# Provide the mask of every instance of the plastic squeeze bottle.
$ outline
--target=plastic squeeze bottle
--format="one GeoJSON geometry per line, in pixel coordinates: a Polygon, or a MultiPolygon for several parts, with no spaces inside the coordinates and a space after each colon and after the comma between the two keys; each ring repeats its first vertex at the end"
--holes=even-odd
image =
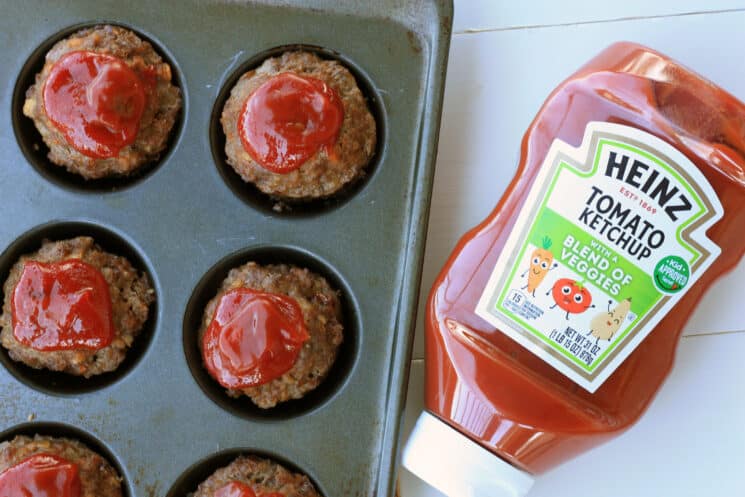
{"type": "Polygon", "coordinates": [[[461,239],[432,287],[426,313],[426,406],[404,450],[403,465],[451,497],[521,496],[527,493],[535,476],[623,432],[640,417],[669,373],[683,325],[710,284],[737,264],[745,251],[745,105],[715,85],[653,50],[630,43],[617,43],[606,49],[563,83],[548,98],[523,137],[518,171],[491,215],[461,239]]]}

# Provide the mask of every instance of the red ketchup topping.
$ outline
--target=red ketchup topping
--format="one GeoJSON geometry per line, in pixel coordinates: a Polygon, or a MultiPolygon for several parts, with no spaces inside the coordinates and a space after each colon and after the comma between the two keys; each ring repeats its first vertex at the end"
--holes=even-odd
{"type": "Polygon", "coordinates": [[[79,497],[81,493],[81,486],[77,465],[63,458],[49,454],[36,454],[9,468],[0,474],[0,497],[79,497]]]}
{"type": "MultiPolygon", "coordinates": [[[[235,481],[231,481],[216,491],[213,497],[257,497],[257,495],[251,487],[241,482],[235,481]]],[[[260,497],[285,497],[283,493],[276,492],[265,494],[260,494],[260,497]]]]}
{"type": "Polygon", "coordinates": [[[84,155],[98,159],[116,157],[121,149],[135,141],[148,96],[155,86],[155,80],[151,74],[144,73],[140,75],[119,58],[104,54],[85,51],[67,53],[54,64],[43,90],[44,105],[48,117],[63,134],[69,144],[84,155]]]}
{"type": "Polygon", "coordinates": [[[271,78],[254,91],[244,103],[238,123],[238,130],[244,148],[263,168],[276,173],[286,174],[298,168],[324,146],[329,154],[338,137],[345,112],[337,92],[320,79],[288,73],[282,73],[271,78]]]}
{"type": "Polygon", "coordinates": [[[245,484],[237,481],[231,481],[216,491],[213,497],[256,497],[256,495],[252,488],[245,484]]]}
{"type": "Polygon", "coordinates": [[[226,293],[220,298],[213,318],[203,338],[203,353],[206,366],[211,375],[225,388],[242,388],[260,385],[279,377],[294,365],[303,343],[310,338],[298,303],[290,297],[243,288],[237,288],[226,293]]]}
{"type": "Polygon", "coordinates": [[[114,333],[112,317],[112,306],[108,285],[101,272],[96,268],[78,259],[72,259],[61,262],[49,263],[30,261],[25,262],[22,274],[12,296],[13,335],[21,344],[40,351],[53,351],[78,349],[97,350],[105,347],[111,343],[114,333]]]}

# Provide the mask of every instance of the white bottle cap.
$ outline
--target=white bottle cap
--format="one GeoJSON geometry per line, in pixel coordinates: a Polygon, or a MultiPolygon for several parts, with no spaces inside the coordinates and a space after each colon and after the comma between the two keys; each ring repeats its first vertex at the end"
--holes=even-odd
{"type": "Polygon", "coordinates": [[[534,479],[530,474],[511,465],[437,418],[424,411],[420,416],[404,449],[402,459],[403,466],[429,484],[450,497],[521,497],[527,494],[533,483],[534,479]]]}

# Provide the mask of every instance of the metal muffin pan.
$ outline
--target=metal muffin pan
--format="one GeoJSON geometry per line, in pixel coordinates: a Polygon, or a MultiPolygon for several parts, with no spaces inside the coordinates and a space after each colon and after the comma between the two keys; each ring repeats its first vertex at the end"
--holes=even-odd
{"type": "Polygon", "coordinates": [[[125,497],[179,497],[194,489],[196,483],[240,453],[263,453],[307,474],[325,497],[393,495],[397,446],[406,385],[435,156],[452,15],[452,0],[381,0],[377,2],[321,0],[260,2],[194,1],[133,2],[78,0],[65,2],[17,1],[6,3],[0,22],[0,115],[0,185],[3,205],[0,220],[0,279],[4,280],[19,255],[38,249],[43,238],[58,239],[89,233],[106,249],[124,256],[149,275],[158,297],[148,324],[118,372],[89,381],[28,369],[10,361],[4,349],[0,355],[0,439],[34,432],[79,438],[107,457],[122,472],[125,497]],[[378,151],[366,178],[331,200],[293,206],[289,212],[273,212],[271,200],[238,181],[225,166],[218,118],[228,87],[242,73],[283,48],[300,46],[339,60],[352,71],[366,96],[378,126],[378,151]],[[86,182],[46,163],[46,150],[30,120],[20,114],[24,95],[51,44],[84,26],[102,23],[122,24],[149,40],[170,65],[185,102],[168,150],[158,162],[132,179],[86,182]],[[194,340],[202,310],[229,268],[249,260],[298,263],[323,274],[343,295],[346,340],[327,380],[306,398],[263,411],[230,399],[204,375],[194,340]]]}

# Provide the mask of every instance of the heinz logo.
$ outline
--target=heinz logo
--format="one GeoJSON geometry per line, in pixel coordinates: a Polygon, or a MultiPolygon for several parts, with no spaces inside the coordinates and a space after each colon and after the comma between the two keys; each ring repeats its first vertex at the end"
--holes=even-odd
{"type": "Polygon", "coordinates": [[[693,206],[687,195],[662,172],[646,163],[636,159],[632,159],[625,155],[619,155],[611,150],[606,168],[605,175],[620,180],[644,193],[656,202],[672,221],[678,221],[680,213],[690,212],[693,206]]]}

